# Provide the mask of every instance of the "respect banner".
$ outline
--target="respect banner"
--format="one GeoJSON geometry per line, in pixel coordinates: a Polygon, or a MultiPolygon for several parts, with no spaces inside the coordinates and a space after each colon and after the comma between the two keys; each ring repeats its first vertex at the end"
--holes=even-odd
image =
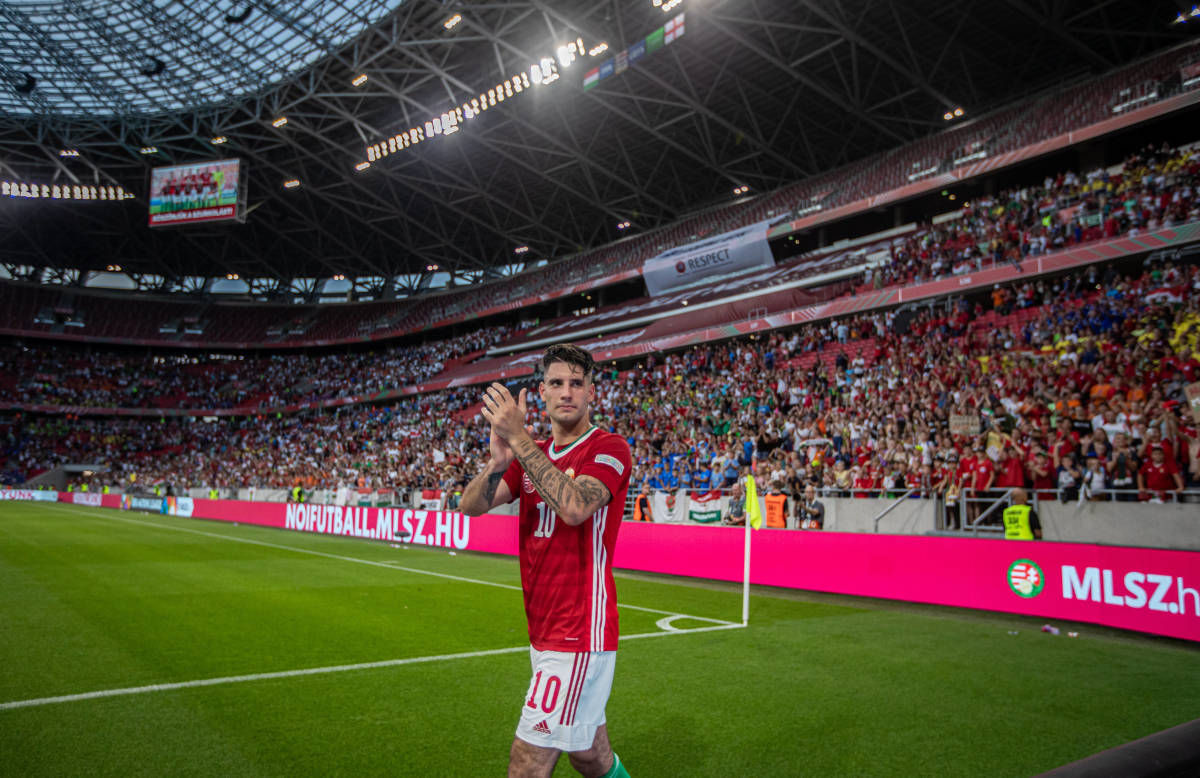
{"type": "Polygon", "coordinates": [[[643,266],[643,277],[650,295],[655,296],[735,271],[742,271],[758,267],[769,268],[775,265],[767,240],[768,221],[763,221],[737,230],[721,234],[709,239],[672,249],[646,261],[643,266]]]}

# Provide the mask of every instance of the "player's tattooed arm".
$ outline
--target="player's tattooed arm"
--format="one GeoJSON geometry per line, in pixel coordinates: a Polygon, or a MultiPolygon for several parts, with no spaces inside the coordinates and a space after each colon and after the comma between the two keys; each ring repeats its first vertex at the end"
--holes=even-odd
{"type": "Polygon", "coordinates": [[[487,468],[473,479],[464,490],[458,509],[469,516],[477,516],[498,505],[510,502],[514,498],[509,488],[503,481],[504,470],[498,470],[492,463],[487,468]]]}
{"type": "Polygon", "coordinates": [[[521,436],[513,445],[514,452],[536,490],[546,503],[569,525],[581,524],[611,500],[611,495],[602,482],[592,476],[581,476],[573,480],[554,465],[542,449],[529,436],[521,436]]]}

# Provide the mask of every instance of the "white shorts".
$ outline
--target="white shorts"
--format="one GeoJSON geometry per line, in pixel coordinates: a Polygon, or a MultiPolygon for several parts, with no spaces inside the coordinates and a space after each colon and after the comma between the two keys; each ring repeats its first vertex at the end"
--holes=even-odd
{"type": "Polygon", "coordinates": [[[570,752],[588,750],[593,744],[597,728],[606,723],[605,709],[611,690],[616,658],[616,651],[578,653],[534,650],[531,646],[532,681],[522,703],[522,710],[516,733],[517,738],[533,745],[570,752]]]}

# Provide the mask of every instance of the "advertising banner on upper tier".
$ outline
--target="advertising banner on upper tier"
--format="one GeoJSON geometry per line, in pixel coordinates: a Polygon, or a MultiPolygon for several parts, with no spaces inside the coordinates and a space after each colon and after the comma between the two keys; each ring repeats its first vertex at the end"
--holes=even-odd
{"type": "Polygon", "coordinates": [[[58,501],[57,492],[37,490],[18,490],[4,489],[0,491],[0,500],[29,501],[58,501]]]}
{"type": "Polygon", "coordinates": [[[767,240],[767,231],[771,222],[763,221],[734,231],[721,234],[708,239],[672,249],[646,261],[643,266],[643,276],[649,293],[654,296],[736,271],[743,271],[758,267],[767,268],[775,266],[767,240]]]}

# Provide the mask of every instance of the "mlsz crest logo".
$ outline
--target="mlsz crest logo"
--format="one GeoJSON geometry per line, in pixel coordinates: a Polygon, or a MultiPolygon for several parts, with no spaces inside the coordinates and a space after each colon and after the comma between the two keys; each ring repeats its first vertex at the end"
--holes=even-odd
{"type": "Polygon", "coordinates": [[[1014,593],[1023,598],[1032,598],[1040,594],[1044,586],[1045,578],[1039,566],[1030,559],[1021,559],[1012,563],[1008,569],[1007,576],[1008,584],[1014,593]]]}
{"type": "Polygon", "coordinates": [[[523,488],[526,493],[532,493],[536,490],[528,474],[523,474],[522,484],[523,488]]]}

